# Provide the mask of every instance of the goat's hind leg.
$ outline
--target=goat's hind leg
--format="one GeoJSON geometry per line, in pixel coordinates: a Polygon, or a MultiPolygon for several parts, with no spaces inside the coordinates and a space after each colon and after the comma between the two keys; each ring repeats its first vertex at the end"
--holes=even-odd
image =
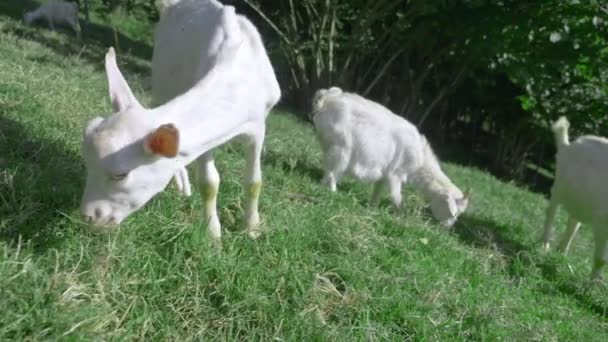
{"type": "MultiPolygon", "coordinates": [[[[219,239],[221,236],[221,226],[217,212],[217,198],[220,181],[220,176],[215,166],[213,156],[211,152],[209,152],[198,158],[198,166],[197,171],[198,175],[197,182],[204,204],[204,219],[207,224],[207,229],[212,238],[219,239]]],[[[175,177],[179,176],[177,173],[175,177]]]]}
{"type": "Polygon", "coordinates": [[[607,227],[597,224],[593,224],[595,244],[594,258],[591,276],[591,280],[597,280],[601,278],[601,271],[604,266],[608,260],[608,230],[604,229],[607,227]]]}
{"type": "Polygon", "coordinates": [[[563,252],[561,253],[567,254],[576,235],[580,227],[580,223],[575,219],[570,216],[568,220],[567,229],[563,236],[563,237],[558,247],[558,251],[563,252]]]}
{"type": "Polygon", "coordinates": [[[259,200],[262,184],[261,161],[261,157],[265,133],[265,127],[263,124],[255,134],[250,135],[248,143],[246,147],[246,166],[243,183],[245,195],[245,203],[244,222],[251,238],[257,238],[260,234],[259,223],[260,225],[260,219],[258,210],[259,200]]]}
{"type": "Polygon", "coordinates": [[[542,239],[543,248],[546,252],[549,250],[551,241],[553,236],[555,219],[559,205],[555,199],[553,195],[549,201],[549,205],[546,210],[546,216],[544,226],[543,238],[542,239]]]}
{"type": "Polygon", "coordinates": [[[188,171],[186,167],[182,167],[184,168],[179,169],[174,176],[174,179],[179,192],[186,197],[190,197],[191,195],[191,185],[189,180],[188,171]]]}

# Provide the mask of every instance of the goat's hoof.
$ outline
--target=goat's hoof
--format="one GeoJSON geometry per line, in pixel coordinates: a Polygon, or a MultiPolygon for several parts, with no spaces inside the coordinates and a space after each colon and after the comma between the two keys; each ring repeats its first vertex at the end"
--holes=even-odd
{"type": "Polygon", "coordinates": [[[257,239],[261,234],[260,224],[261,222],[260,217],[257,211],[255,211],[250,214],[246,215],[244,219],[245,223],[245,227],[248,233],[249,237],[253,239],[257,239]]]}
{"type": "MultiPolygon", "coordinates": [[[[210,241],[221,241],[221,234],[219,234],[215,231],[210,231],[209,234],[210,241]]],[[[221,228],[220,229],[221,231],[221,228]]]]}
{"type": "Polygon", "coordinates": [[[223,250],[222,241],[220,237],[213,237],[209,240],[211,241],[211,245],[214,251],[220,252],[223,250]]]}
{"type": "Polygon", "coordinates": [[[189,185],[183,185],[181,186],[177,185],[177,189],[179,194],[185,197],[189,197],[192,195],[191,186],[189,185]]]}
{"type": "Polygon", "coordinates": [[[337,190],[337,184],[326,178],[325,178],[321,180],[321,185],[326,188],[331,192],[336,192],[337,190]]]}
{"type": "Polygon", "coordinates": [[[585,286],[583,287],[585,291],[590,291],[598,287],[606,287],[606,284],[603,277],[601,275],[597,274],[592,274],[588,281],[587,281],[585,286]]]}
{"type": "Polygon", "coordinates": [[[259,228],[248,229],[248,234],[250,238],[255,240],[256,239],[261,236],[261,232],[259,228]]]}
{"type": "Polygon", "coordinates": [[[214,219],[212,218],[209,223],[207,227],[207,233],[211,240],[215,240],[220,241],[221,239],[221,225],[219,221],[220,220],[216,218],[214,219]]]}
{"type": "Polygon", "coordinates": [[[543,242],[542,245],[542,251],[546,253],[549,252],[550,248],[550,243],[548,242],[543,242]]]}

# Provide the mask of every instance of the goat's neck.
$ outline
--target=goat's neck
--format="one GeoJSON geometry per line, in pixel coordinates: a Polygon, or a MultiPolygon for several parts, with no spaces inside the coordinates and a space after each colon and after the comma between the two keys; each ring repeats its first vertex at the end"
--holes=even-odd
{"type": "Polygon", "coordinates": [[[38,8],[34,10],[29,12],[30,20],[37,20],[42,17],[43,12],[42,8],[38,8]]]}
{"type": "Polygon", "coordinates": [[[235,137],[243,132],[248,122],[247,111],[242,109],[238,102],[239,88],[229,81],[230,77],[225,77],[226,80],[216,79],[212,84],[200,82],[185,93],[165,104],[152,110],[151,117],[153,117],[156,125],[171,123],[176,126],[180,133],[180,143],[179,154],[184,164],[188,164],[199,156],[235,137]]]}
{"type": "Polygon", "coordinates": [[[435,160],[428,160],[423,163],[423,165],[414,172],[412,176],[414,185],[422,192],[426,195],[433,195],[444,194],[448,192],[452,184],[448,177],[445,174],[435,160]]]}

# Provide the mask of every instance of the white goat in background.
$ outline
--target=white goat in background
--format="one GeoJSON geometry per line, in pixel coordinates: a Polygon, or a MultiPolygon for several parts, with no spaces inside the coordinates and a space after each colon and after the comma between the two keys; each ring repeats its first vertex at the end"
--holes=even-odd
{"type": "Polygon", "coordinates": [[[23,17],[24,22],[28,25],[37,20],[45,20],[51,30],[55,30],[55,23],[61,24],[64,23],[70,25],[76,33],[79,40],[81,36],[81,30],[78,17],[78,4],[73,2],[53,1],[42,4],[35,10],[25,13],[23,17]]]}
{"type": "Polygon", "coordinates": [[[465,211],[468,205],[468,195],[464,195],[450,180],[444,173],[426,138],[418,132],[417,128],[406,120],[396,115],[386,108],[356,94],[344,92],[338,87],[318,90],[313,99],[313,120],[323,152],[324,184],[334,192],[343,174],[347,174],[364,181],[374,182],[370,205],[374,207],[378,204],[383,188],[388,187],[391,200],[395,208],[400,211],[402,199],[401,185],[411,178],[414,185],[430,203],[433,214],[443,225],[450,227],[455,223],[459,215],[465,211]]]}
{"type": "Polygon", "coordinates": [[[155,98],[165,104],[153,109],[146,109],[137,101],[117,66],[113,48],[107,53],[105,63],[111,99],[115,113],[104,119],[100,117],[91,120],[86,127],[83,144],[83,153],[87,170],[87,180],[81,204],[81,210],[84,220],[96,225],[118,224],[166,187],[171,178],[191,162],[197,160],[201,191],[205,203],[204,216],[210,235],[215,238],[220,238],[221,229],[216,206],[220,178],[214,164],[212,150],[236,137],[241,137],[246,146],[245,184],[245,223],[252,238],[259,234],[258,200],[261,187],[261,155],[265,132],[265,120],[271,109],[279,100],[281,92],[261,38],[255,27],[245,17],[237,15],[233,6],[224,6],[216,0],[182,0],[165,8],[156,29],[152,71],[152,85],[155,98]]]}
{"type": "Polygon", "coordinates": [[[551,194],[544,227],[543,244],[545,250],[549,249],[554,229],[554,223],[557,210],[561,206],[566,210],[569,216],[566,230],[558,247],[562,252],[567,253],[578,230],[581,222],[593,226],[595,249],[591,278],[598,278],[602,268],[608,260],[608,139],[591,135],[582,136],[570,143],[568,134],[569,122],[565,117],[561,117],[552,126],[557,147],[555,180],[551,190],[551,194]]]}

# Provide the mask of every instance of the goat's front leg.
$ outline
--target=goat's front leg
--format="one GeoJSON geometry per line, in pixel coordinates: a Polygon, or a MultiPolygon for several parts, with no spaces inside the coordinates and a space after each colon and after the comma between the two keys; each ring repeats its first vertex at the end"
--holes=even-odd
{"type": "Polygon", "coordinates": [[[321,182],[322,185],[326,187],[332,192],[336,192],[337,188],[338,178],[335,173],[330,171],[331,172],[326,172],[321,182]]]}
{"type": "Polygon", "coordinates": [[[401,185],[401,181],[398,177],[392,176],[388,176],[386,180],[389,187],[390,198],[394,208],[397,213],[400,213],[402,209],[402,202],[401,185]]]}
{"type": "Polygon", "coordinates": [[[207,229],[211,237],[217,239],[221,238],[221,227],[217,211],[217,198],[220,181],[220,176],[214,164],[213,154],[210,152],[198,158],[198,185],[204,204],[204,210],[203,215],[204,219],[207,224],[207,229]]]}
{"type": "Polygon", "coordinates": [[[557,201],[555,201],[552,196],[549,202],[549,205],[546,210],[546,217],[544,226],[543,241],[543,249],[548,252],[554,229],[555,217],[557,213],[558,205],[557,201]]]}
{"type": "Polygon", "coordinates": [[[50,29],[53,31],[55,31],[54,21],[51,17],[47,17],[47,21],[50,29]]]}
{"type": "Polygon", "coordinates": [[[250,142],[247,146],[246,157],[246,166],[243,183],[245,195],[245,203],[244,222],[251,238],[257,238],[260,234],[259,225],[260,221],[258,209],[259,198],[262,185],[261,162],[261,156],[265,132],[265,127],[261,127],[259,132],[253,136],[250,142]]]}
{"type": "Polygon", "coordinates": [[[337,185],[348,166],[348,160],[345,149],[340,146],[330,146],[325,152],[323,156],[323,165],[325,173],[322,184],[330,189],[330,191],[335,192],[337,189],[337,185]]]}
{"type": "Polygon", "coordinates": [[[558,247],[558,251],[563,252],[561,253],[567,254],[576,235],[580,227],[580,223],[575,219],[570,216],[568,220],[567,229],[563,236],[563,238],[558,247]]]}
{"type": "Polygon", "coordinates": [[[374,208],[378,206],[379,204],[382,193],[383,192],[386,185],[385,179],[380,179],[374,183],[370,200],[369,205],[370,208],[374,208]]]}
{"type": "Polygon", "coordinates": [[[79,24],[78,18],[77,17],[75,18],[69,19],[69,22],[75,32],[77,36],[77,39],[80,40],[81,38],[81,28],[79,24]]]}

